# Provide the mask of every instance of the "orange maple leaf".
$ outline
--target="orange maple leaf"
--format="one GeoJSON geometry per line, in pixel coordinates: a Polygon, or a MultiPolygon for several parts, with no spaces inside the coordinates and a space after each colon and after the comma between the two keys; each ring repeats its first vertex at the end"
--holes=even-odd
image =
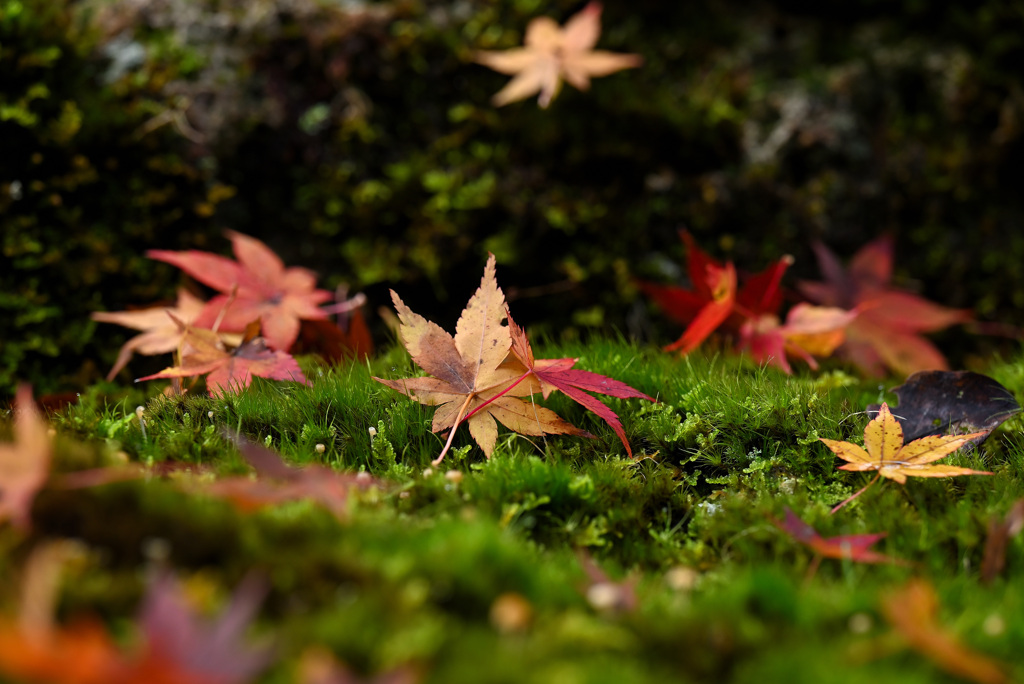
{"type": "Polygon", "coordinates": [[[149,250],[146,256],[177,266],[197,280],[223,293],[210,300],[194,322],[200,328],[212,328],[219,321],[218,329],[233,332],[242,332],[252,320],[259,319],[267,342],[272,349],[287,351],[297,339],[301,319],[323,319],[327,315],[317,307],[332,297],[329,292],[315,288],[316,277],[310,270],[296,267],[286,268],[280,258],[260,240],[232,231],[226,231],[238,261],[207,252],[192,250],[187,251],[149,250]]]}
{"type": "Polygon", "coordinates": [[[51,442],[46,421],[41,416],[33,399],[31,389],[28,385],[22,385],[18,388],[14,408],[14,422],[13,429],[15,441],[13,445],[0,444],[0,522],[8,518],[16,528],[27,529],[30,523],[31,506],[37,492],[46,481],[49,471],[51,455],[51,442]]]}
{"type": "Polygon", "coordinates": [[[955,635],[943,629],[936,621],[938,602],[934,589],[926,581],[917,579],[910,582],[905,587],[886,596],[882,602],[882,610],[888,620],[913,648],[950,673],[981,684],[1002,684],[1009,681],[1008,676],[996,662],[971,650],[959,642],[955,635]]]}
{"type": "Polygon", "coordinates": [[[946,436],[932,435],[904,444],[903,430],[899,422],[891,413],[886,403],[883,403],[876,417],[867,424],[864,433],[864,447],[849,442],[820,438],[823,443],[839,457],[848,462],[839,469],[851,471],[877,471],[877,475],[866,487],[835,507],[833,512],[858,496],[880,477],[891,479],[901,484],[905,483],[907,477],[919,477],[942,478],[963,475],[991,475],[995,473],[954,466],[933,463],[957,450],[973,439],[982,436],[985,432],[946,436]]]}
{"type": "Polygon", "coordinates": [[[274,351],[268,348],[262,337],[258,336],[259,323],[253,322],[239,346],[229,350],[215,331],[187,326],[172,316],[183,332],[179,365],[167,368],[161,372],[140,378],[136,382],[154,379],[179,378],[207,375],[206,384],[211,396],[219,396],[228,391],[237,391],[249,385],[253,375],[276,380],[290,380],[305,384],[309,384],[302,371],[293,357],[284,351],[274,351]]]}
{"type": "Polygon", "coordinates": [[[501,51],[478,51],[475,56],[476,61],[497,71],[515,77],[491,99],[495,106],[501,106],[539,93],[539,105],[545,109],[560,90],[562,78],[580,90],[588,90],[591,77],[601,77],[624,69],[639,67],[643,61],[639,55],[615,53],[593,49],[600,35],[600,18],[602,7],[599,2],[590,2],[584,9],[570,18],[561,29],[552,18],[540,17],[532,20],[527,27],[524,47],[501,51]]]}
{"type": "Polygon", "coordinates": [[[440,327],[410,310],[395,292],[391,293],[401,323],[399,333],[414,362],[432,376],[392,380],[373,378],[423,404],[437,406],[432,423],[433,433],[451,429],[448,441],[435,463],[439,463],[450,445],[455,428],[466,418],[472,436],[489,459],[497,439],[497,420],[513,431],[527,435],[559,434],[590,435],[565,421],[551,410],[514,398],[530,395],[540,389],[536,381],[521,382],[510,388],[523,374],[521,366],[502,365],[511,347],[510,331],[502,323],[506,317],[504,296],[495,279],[495,259],[492,253],[488,259],[481,285],[469,301],[457,324],[454,338],[440,327]]]}

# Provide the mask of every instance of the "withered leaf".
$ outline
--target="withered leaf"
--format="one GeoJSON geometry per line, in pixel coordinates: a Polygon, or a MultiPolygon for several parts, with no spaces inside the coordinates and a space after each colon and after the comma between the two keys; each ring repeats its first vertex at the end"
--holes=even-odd
{"type": "Polygon", "coordinates": [[[1024,498],[1014,503],[1004,518],[996,516],[990,519],[980,572],[980,577],[983,584],[990,584],[1004,570],[1006,562],[1006,549],[1010,539],[1018,535],[1024,528],[1024,498]]]}
{"type": "MultiPolygon", "coordinates": [[[[934,371],[915,372],[901,385],[892,390],[900,399],[896,414],[908,442],[926,436],[975,432],[981,434],[971,442],[980,445],[1000,423],[1022,410],[1011,391],[990,377],[970,371],[934,371]]],[[[879,409],[877,405],[867,407],[869,411],[879,409]]]]}
{"type": "Polygon", "coordinates": [[[600,35],[600,16],[602,8],[600,3],[592,1],[560,27],[550,17],[540,17],[531,21],[527,28],[524,47],[501,51],[479,51],[476,56],[476,61],[504,74],[513,75],[513,79],[493,97],[493,103],[498,107],[539,93],[539,105],[545,109],[560,90],[562,78],[580,90],[588,90],[591,77],[605,76],[624,69],[638,67],[642,62],[641,56],[633,54],[621,54],[593,49],[600,35]]]}
{"type": "Polygon", "coordinates": [[[253,375],[276,380],[290,380],[304,384],[309,384],[294,358],[286,352],[270,350],[262,337],[256,336],[252,330],[248,331],[240,346],[229,350],[215,331],[188,326],[175,319],[183,331],[179,366],[170,367],[158,373],[137,379],[137,382],[154,379],[190,377],[200,375],[207,375],[206,383],[210,395],[219,396],[228,391],[238,391],[248,386],[253,375]]]}
{"type": "MultiPolygon", "coordinates": [[[[506,318],[505,299],[495,279],[495,257],[490,254],[480,286],[470,300],[458,321],[454,338],[438,325],[411,311],[393,290],[392,297],[401,323],[400,336],[413,361],[432,376],[401,379],[373,379],[423,404],[437,406],[432,423],[433,433],[456,428],[462,422],[467,422],[472,436],[489,458],[492,453],[497,439],[497,421],[516,432],[527,435],[560,434],[584,435],[588,434],[566,422],[551,410],[515,398],[539,391],[539,386],[533,378],[521,383],[525,369],[518,365],[503,365],[512,343],[509,329],[501,324],[506,318]]],[[[443,459],[447,447],[434,463],[443,459]]]]}
{"type": "Polygon", "coordinates": [[[961,644],[954,634],[944,629],[937,623],[938,599],[932,586],[924,580],[915,579],[901,589],[887,595],[882,602],[882,610],[888,620],[913,648],[943,669],[952,674],[980,684],[1002,684],[1009,681],[1007,675],[997,663],[961,644]]]}

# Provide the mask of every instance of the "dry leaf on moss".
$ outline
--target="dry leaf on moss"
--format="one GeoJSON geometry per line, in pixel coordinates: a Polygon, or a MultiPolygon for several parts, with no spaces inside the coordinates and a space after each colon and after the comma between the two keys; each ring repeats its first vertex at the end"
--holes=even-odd
{"type": "Polygon", "coordinates": [[[494,105],[501,106],[539,93],[539,105],[545,109],[560,90],[562,78],[580,90],[588,90],[591,77],[605,76],[621,70],[640,66],[643,60],[639,55],[615,53],[593,49],[601,33],[600,18],[602,8],[599,2],[590,2],[585,8],[572,17],[560,28],[555,21],[547,17],[535,18],[527,27],[524,47],[500,51],[478,51],[476,61],[504,74],[512,75],[513,79],[491,99],[494,105]]]}

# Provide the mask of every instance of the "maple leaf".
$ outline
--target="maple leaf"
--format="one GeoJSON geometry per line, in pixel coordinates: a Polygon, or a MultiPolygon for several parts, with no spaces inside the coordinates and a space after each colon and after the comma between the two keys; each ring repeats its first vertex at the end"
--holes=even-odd
{"type": "Polygon", "coordinates": [[[23,631],[18,625],[5,620],[0,620],[0,674],[22,681],[38,681],[62,684],[129,684],[125,674],[129,666],[100,623],[88,620],[80,620],[65,628],[51,630],[44,638],[37,638],[23,631]]]}
{"type": "Polygon", "coordinates": [[[258,334],[258,323],[251,325],[240,345],[232,350],[228,350],[216,332],[186,325],[171,316],[182,331],[180,364],[151,375],[139,378],[135,382],[155,379],[178,378],[207,375],[207,389],[212,396],[219,396],[228,391],[236,391],[248,386],[253,375],[276,380],[291,380],[308,385],[309,383],[293,357],[283,351],[271,351],[258,334]]]}
{"type": "Polygon", "coordinates": [[[834,253],[820,243],[813,245],[825,282],[804,281],[798,284],[800,291],[809,299],[819,304],[861,310],[861,315],[848,326],[846,342],[838,352],[869,375],[880,376],[888,368],[904,376],[921,370],[948,370],[948,364],[939,350],[921,335],[972,319],[971,311],[947,308],[891,287],[893,264],[893,239],[884,235],[862,247],[853,257],[848,269],[844,269],[834,253]]]}
{"type": "Polygon", "coordinates": [[[509,387],[523,376],[521,370],[511,366],[501,366],[511,347],[510,330],[501,323],[506,317],[504,296],[495,279],[495,257],[490,253],[480,286],[468,302],[457,323],[454,338],[440,327],[410,310],[395,292],[391,293],[401,324],[399,330],[400,338],[416,364],[432,376],[391,380],[374,377],[379,382],[423,404],[437,406],[432,422],[433,433],[452,429],[448,442],[435,463],[439,463],[450,445],[455,428],[466,418],[472,436],[489,458],[493,452],[497,437],[497,420],[513,431],[527,435],[557,434],[590,435],[568,423],[548,409],[514,398],[531,394],[538,388],[528,381],[509,387]],[[481,411],[474,410],[485,403],[481,411]]]}
{"type": "Polygon", "coordinates": [[[786,354],[791,354],[804,360],[812,369],[817,370],[818,366],[814,356],[828,357],[844,340],[846,328],[860,313],[833,307],[818,307],[802,303],[793,307],[788,313],[785,324],[780,324],[776,315],[766,314],[744,322],[740,330],[738,349],[749,351],[754,360],[775,365],[787,373],[793,373],[786,354]]]}
{"type": "Polygon", "coordinates": [[[140,649],[122,650],[112,641],[101,623],[91,619],[78,619],[65,628],[52,623],[62,568],[75,553],[70,542],[47,542],[34,547],[21,574],[20,606],[17,621],[0,617],[0,674],[28,681],[44,681],[53,684],[243,684],[269,664],[270,652],[266,647],[247,647],[241,637],[265,591],[263,584],[250,576],[239,586],[226,610],[216,620],[199,619],[185,601],[180,584],[163,568],[150,580],[139,621],[143,639],[140,649]]]}
{"type": "Polygon", "coordinates": [[[924,580],[913,580],[900,590],[892,592],[883,598],[881,608],[887,619],[912,647],[951,674],[982,684],[1002,684],[1009,681],[1007,675],[996,662],[968,648],[959,642],[955,635],[942,628],[936,621],[938,599],[932,586],[924,580]]]}
{"type": "Polygon", "coordinates": [[[250,681],[272,661],[272,649],[266,645],[253,647],[246,644],[244,634],[266,592],[266,584],[254,575],[246,576],[233,593],[228,605],[215,619],[200,618],[190,606],[180,581],[167,569],[160,569],[150,580],[138,620],[145,642],[144,656],[135,666],[137,682],[147,681],[140,673],[163,674],[169,670],[180,674],[182,682],[208,682],[212,684],[239,684],[250,681]]]}
{"type": "Polygon", "coordinates": [[[206,493],[225,498],[244,511],[287,502],[310,499],[326,508],[341,519],[347,518],[349,494],[354,489],[366,489],[381,483],[365,473],[342,473],[323,466],[313,465],[300,468],[290,467],[276,452],[242,437],[228,434],[228,438],[234,442],[245,460],[255,469],[259,479],[253,479],[247,476],[224,478],[204,487],[206,493]]]}
{"type": "Polygon", "coordinates": [[[680,231],[680,235],[687,247],[688,270],[693,290],[640,281],[639,287],[670,317],[687,326],[680,338],[664,348],[686,355],[696,348],[719,327],[736,336],[738,350],[748,352],[755,362],[773,365],[788,373],[792,372],[786,353],[803,358],[813,369],[818,367],[813,355],[827,356],[844,340],[844,329],[860,313],[832,307],[795,306],[788,314],[785,325],[779,322],[778,311],[782,305],[781,277],[792,263],[792,257],[784,256],[763,271],[748,277],[740,289],[734,264],[718,262],[701,250],[687,231],[680,231]]]}
{"type": "Polygon", "coordinates": [[[260,240],[232,231],[226,231],[238,261],[207,252],[192,250],[185,251],[149,250],[146,256],[177,266],[197,280],[223,293],[210,300],[193,322],[199,328],[213,328],[219,322],[217,329],[232,332],[242,332],[251,321],[259,319],[268,345],[274,350],[287,351],[298,337],[301,319],[323,319],[327,315],[317,307],[332,297],[329,292],[315,288],[316,277],[310,270],[297,267],[286,268],[280,258],[260,240]]]}
{"type": "Polygon", "coordinates": [[[782,522],[771,520],[774,525],[811,549],[820,556],[837,559],[846,559],[866,563],[893,563],[895,559],[870,549],[876,542],[885,537],[888,533],[878,533],[840,536],[824,538],[812,527],[799,518],[790,508],[786,507],[786,519],[782,522]]]}
{"type": "Polygon", "coordinates": [[[979,573],[982,584],[990,584],[1005,568],[1007,547],[1010,539],[1018,535],[1024,528],[1024,499],[1018,499],[1011,507],[1004,518],[992,517],[989,522],[986,541],[979,573]]]}
{"type": "Polygon", "coordinates": [[[577,360],[572,358],[536,360],[526,332],[516,324],[506,305],[506,312],[511,340],[511,352],[526,369],[527,374],[534,376],[539,382],[543,397],[547,398],[554,389],[560,391],[606,421],[620,439],[631,458],[632,452],[618,416],[606,405],[586,392],[592,392],[620,398],[642,398],[651,401],[656,400],[620,381],[588,371],[571,368],[577,360]]]}
{"type": "MultiPolygon", "coordinates": [[[[204,302],[190,294],[186,289],[179,288],[177,301],[174,307],[161,306],[131,311],[109,312],[92,312],[91,318],[99,322],[108,322],[144,332],[128,340],[121,348],[114,365],[106,377],[109,382],[127,364],[133,353],[152,355],[172,352],[178,348],[184,333],[168,314],[169,313],[186,324],[192,323],[205,306],[204,302]]],[[[221,335],[227,342],[237,344],[238,335],[221,335]]]]}
{"type": "Polygon", "coordinates": [[[600,18],[602,7],[599,2],[590,2],[578,13],[572,16],[561,29],[552,18],[540,17],[532,20],[527,27],[524,47],[501,51],[477,51],[475,61],[501,73],[515,77],[491,99],[495,106],[501,106],[539,93],[539,105],[545,109],[560,90],[562,78],[580,90],[588,90],[591,77],[601,77],[624,69],[638,67],[643,63],[640,55],[615,53],[593,49],[600,35],[600,18]]]}
{"type": "Polygon", "coordinates": [[[877,533],[839,536],[824,538],[812,527],[799,518],[790,508],[785,507],[786,516],[783,522],[770,519],[775,526],[812,550],[816,554],[815,559],[809,567],[806,578],[809,580],[815,573],[822,558],[844,559],[864,563],[902,563],[898,560],[869,549],[888,533],[877,533]]]}
{"type": "MultiPolygon", "coordinates": [[[[979,444],[1001,423],[1022,410],[1012,392],[995,380],[987,376],[969,371],[920,371],[908,377],[903,384],[891,389],[899,398],[899,420],[908,441],[929,435],[981,431],[983,436],[972,443],[979,444]]],[[[868,411],[879,409],[878,405],[870,405],[868,411]]]]}
{"type": "Polygon", "coordinates": [[[994,473],[935,463],[984,433],[944,436],[932,435],[904,444],[903,430],[896,418],[892,416],[887,404],[883,402],[877,416],[867,423],[864,433],[864,447],[843,441],[819,438],[838,457],[848,462],[839,469],[851,471],[877,471],[877,475],[866,487],[835,507],[834,512],[858,496],[880,477],[891,479],[901,484],[905,483],[907,477],[921,477],[942,478],[963,475],[990,475],[994,473]]]}
{"type": "Polygon", "coordinates": [[[17,391],[14,407],[13,431],[15,440],[13,445],[0,444],[0,523],[9,518],[14,526],[23,530],[28,529],[30,522],[31,506],[37,492],[46,481],[49,471],[52,447],[47,424],[40,414],[32,397],[31,387],[22,384],[17,391]]]}
{"type": "Polygon", "coordinates": [[[293,354],[308,353],[317,353],[326,360],[334,362],[353,357],[362,360],[373,354],[373,342],[362,309],[367,297],[360,293],[350,299],[347,298],[347,287],[342,286],[337,289],[336,294],[337,303],[321,308],[326,313],[337,313],[337,323],[326,319],[306,320],[302,322],[296,346],[291,350],[293,354]]]}

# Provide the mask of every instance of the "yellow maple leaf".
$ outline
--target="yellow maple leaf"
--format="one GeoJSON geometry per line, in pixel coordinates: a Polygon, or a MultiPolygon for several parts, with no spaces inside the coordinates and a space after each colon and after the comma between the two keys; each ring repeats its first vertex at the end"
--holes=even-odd
{"type": "Polygon", "coordinates": [[[539,105],[545,109],[558,92],[563,78],[576,88],[587,91],[591,78],[604,76],[621,70],[640,66],[642,59],[639,55],[615,53],[593,49],[600,35],[600,16],[602,8],[599,2],[590,2],[585,8],[573,16],[561,27],[550,17],[540,17],[531,21],[527,27],[524,47],[501,51],[479,51],[475,56],[476,61],[497,71],[515,77],[491,99],[495,106],[501,106],[539,93],[539,105]]]}
{"type": "Polygon", "coordinates": [[[848,462],[839,469],[851,471],[864,471],[875,470],[878,474],[867,486],[832,509],[834,512],[859,495],[881,476],[904,484],[907,477],[921,477],[942,478],[963,475],[992,475],[992,472],[934,463],[962,447],[971,440],[986,435],[985,431],[967,434],[943,436],[937,435],[927,436],[904,445],[903,428],[890,411],[887,404],[883,403],[876,417],[866,425],[864,435],[864,448],[849,442],[819,438],[834,454],[848,462]]]}

